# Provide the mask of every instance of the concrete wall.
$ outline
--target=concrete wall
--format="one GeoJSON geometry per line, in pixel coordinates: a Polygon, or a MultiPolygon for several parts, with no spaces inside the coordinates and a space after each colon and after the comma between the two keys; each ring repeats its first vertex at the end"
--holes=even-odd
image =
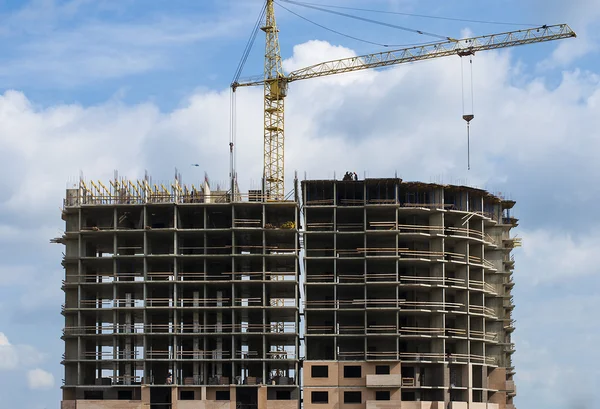
{"type": "MultiPolygon", "coordinates": [[[[296,400],[268,400],[266,405],[266,409],[297,409],[298,407],[298,401],[296,400]]],[[[264,407],[259,406],[259,409],[261,409],[264,407]]]]}
{"type": "Polygon", "coordinates": [[[499,409],[505,409],[506,407],[506,403],[507,397],[505,392],[497,392],[493,394],[489,400],[490,403],[493,403],[498,404],[499,409]]]}
{"type": "Polygon", "coordinates": [[[498,390],[504,390],[506,381],[506,369],[499,367],[491,371],[488,377],[488,388],[498,390]]]}
{"type": "Polygon", "coordinates": [[[366,390],[362,388],[339,388],[338,391],[339,394],[338,399],[340,409],[364,409],[366,405],[366,390]],[[361,392],[361,403],[356,403],[348,404],[344,403],[344,392],[361,392]]]}
{"type": "Polygon", "coordinates": [[[77,400],[76,408],[79,409],[145,409],[142,401],[111,400],[77,400]]]}
{"type": "Polygon", "coordinates": [[[303,386],[338,386],[338,363],[329,361],[305,361],[303,368],[303,386]],[[328,366],[328,378],[312,378],[311,376],[312,366],[328,366]]]}
{"type": "Polygon", "coordinates": [[[231,403],[230,401],[223,401],[208,400],[204,401],[205,405],[205,409],[230,409],[231,405],[232,404],[233,404],[235,408],[235,402],[231,403]]]}
{"type": "Polygon", "coordinates": [[[61,403],[61,409],[76,409],[76,401],[74,400],[63,400],[61,403]]]}
{"type": "Polygon", "coordinates": [[[383,401],[367,400],[366,403],[366,409],[398,409],[401,405],[399,401],[383,401]]]}
{"type": "Polygon", "coordinates": [[[370,363],[358,361],[356,362],[314,361],[305,361],[303,368],[303,386],[367,386],[367,377],[377,380],[372,382],[383,382],[383,384],[376,386],[400,386],[400,380],[401,366],[400,362],[386,362],[370,363]],[[361,378],[344,378],[344,366],[361,366],[361,378]],[[312,366],[328,366],[328,378],[314,378],[311,376],[312,372],[312,366]],[[388,365],[390,368],[390,375],[376,375],[376,367],[381,365],[388,365]]]}
{"type": "Polygon", "coordinates": [[[319,388],[305,387],[304,390],[304,409],[339,409],[339,388],[319,388]],[[313,404],[311,393],[314,391],[328,391],[328,404],[313,404]]]}
{"type": "Polygon", "coordinates": [[[376,391],[381,390],[389,390],[390,392],[390,401],[399,401],[401,398],[401,389],[399,388],[391,389],[381,388],[377,389],[373,388],[369,388],[364,392],[366,397],[366,401],[387,402],[385,401],[376,401],[376,391]]]}
{"type": "Polygon", "coordinates": [[[468,409],[498,409],[498,405],[497,404],[489,403],[469,403],[468,409]]]}
{"type": "Polygon", "coordinates": [[[229,386],[226,386],[222,387],[212,387],[206,388],[205,400],[209,401],[216,400],[216,392],[219,391],[229,391],[230,393],[230,398],[231,400],[235,400],[235,388],[230,388],[229,386]]]}
{"type": "Polygon", "coordinates": [[[176,405],[173,405],[173,409],[206,409],[206,402],[202,400],[181,400],[176,403],[176,405]]]}
{"type": "Polygon", "coordinates": [[[366,386],[365,365],[364,363],[356,362],[340,362],[338,366],[338,384],[341,386],[366,386]],[[344,378],[344,368],[347,366],[353,366],[351,367],[357,366],[361,368],[361,378],[344,378]]]}
{"type": "Polygon", "coordinates": [[[193,391],[194,393],[194,400],[201,400],[204,396],[202,392],[203,387],[181,387],[177,388],[177,394],[176,398],[179,399],[180,392],[183,391],[193,391]]]}
{"type": "Polygon", "coordinates": [[[176,404],[176,409],[206,409],[205,401],[197,400],[191,400],[187,401],[185,400],[183,401],[178,401],[176,404]]]}

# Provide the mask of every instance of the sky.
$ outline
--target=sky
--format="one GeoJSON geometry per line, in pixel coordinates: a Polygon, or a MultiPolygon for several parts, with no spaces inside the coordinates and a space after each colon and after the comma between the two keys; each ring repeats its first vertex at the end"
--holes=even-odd
{"type": "MultiPolygon", "coordinates": [[[[515,288],[517,407],[594,409],[595,389],[600,383],[600,328],[598,322],[600,267],[593,256],[600,245],[600,223],[594,213],[600,202],[600,53],[600,3],[595,0],[544,0],[485,2],[474,0],[311,0],[315,3],[468,20],[530,24],[569,23],[579,38],[481,53],[474,57],[472,74],[454,57],[291,84],[286,104],[286,190],[296,170],[301,178],[338,178],[350,168],[363,177],[400,177],[406,180],[470,184],[516,200],[515,214],[520,220],[516,233],[524,244],[516,251],[515,288]],[[474,97],[463,99],[476,116],[471,126],[471,170],[467,170],[466,128],[463,119],[462,78],[469,84],[472,75],[474,97]]],[[[170,180],[177,168],[187,183],[202,181],[205,170],[213,181],[227,181],[229,162],[230,84],[263,0],[34,0],[30,1],[0,0],[0,206],[0,408],[5,409],[58,408],[60,400],[62,340],[61,246],[48,242],[65,230],[60,214],[66,187],[82,174],[89,179],[109,180],[116,168],[123,177],[138,178],[147,170],[155,180],[170,180]]],[[[351,37],[382,44],[408,44],[436,39],[321,12],[280,1],[281,5],[314,22],[349,36],[329,32],[276,5],[284,67],[287,72],[320,61],[386,49],[351,37]]],[[[258,188],[262,170],[262,91],[256,87],[237,90],[236,168],[241,189],[258,188]]],[[[451,37],[486,34],[528,27],[336,9],[389,23],[451,37]]],[[[260,31],[241,77],[262,74],[264,37],[260,31]]]]}

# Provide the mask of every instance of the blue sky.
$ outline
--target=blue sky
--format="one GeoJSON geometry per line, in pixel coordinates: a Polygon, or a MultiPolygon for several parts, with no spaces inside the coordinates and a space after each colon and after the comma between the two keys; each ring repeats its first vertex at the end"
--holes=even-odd
{"type": "MultiPolygon", "coordinates": [[[[465,182],[507,195],[517,201],[516,215],[522,220],[517,232],[525,244],[518,252],[515,277],[518,407],[593,409],[595,387],[600,384],[598,311],[599,268],[593,257],[600,243],[600,224],[594,214],[599,202],[600,69],[599,40],[600,4],[594,0],[507,0],[503,2],[410,0],[312,0],[316,3],[477,20],[549,24],[568,22],[579,35],[578,39],[483,53],[474,58],[475,119],[472,125],[471,171],[466,171],[466,133],[462,119],[460,59],[452,58],[292,84],[286,110],[286,160],[288,180],[295,169],[311,178],[333,177],[351,169],[375,178],[397,175],[407,180],[465,182]]],[[[59,407],[63,344],[59,338],[62,326],[61,247],[47,242],[61,233],[60,208],[66,185],[82,172],[88,178],[109,179],[115,169],[135,179],[147,170],[157,179],[169,179],[177,166],[187,183],[202,179],[204,169],[214,181],[226,181],[228,169],[229,84],[263,0],[155,1],[151,0],[0,1],[0,161],[3,171],[0,178],[0,406],[4,409],[54,408],[59,407]]],[[[284,66],[289,70],[327,59],[382,50],[320,29],[278,8],[284,66]]],[[[242,189],[257,187],[262,168],[261,89],[238,90],[237,168],[242,189]]],[[[289,9],[330,28],[374,42],[402,44],[428,40],[396,30],[366,24],[286,4],[289,9]]],[[[520,27],[427,19],[398,15],[362,14],[396,24],[455,37],[467,33],[486,34],[520,27]]],[[[260,33],[242,76],[262,73],[263,38],[260,33]]]]}

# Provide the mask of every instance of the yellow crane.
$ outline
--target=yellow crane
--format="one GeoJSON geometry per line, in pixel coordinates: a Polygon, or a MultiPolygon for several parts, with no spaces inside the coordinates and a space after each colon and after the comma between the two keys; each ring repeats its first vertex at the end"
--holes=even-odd
{"type": "Polygon", "coordinates": [[[284,182],[284,100],[287,95],[289,83],[296,81],[350,72],[454,55],[462,57],[472,55],[479,51],[490,50],[575,37],[575,33],[567,24],[549,25],[527,29],[461,39],[450,39],[446,41],[382,52],[324,62],[296,70],[286,75],[283,70],[274,6],[274,0],[266,0],[264,12],[265,18],[261,29],[266,35],[266,44],[264,77],[242,81],[234,81],[231,85],[234,92],[239,87],[264,85],[264,166],[265,194],[268,200],[281,200],[285,197],[284,182]]]}

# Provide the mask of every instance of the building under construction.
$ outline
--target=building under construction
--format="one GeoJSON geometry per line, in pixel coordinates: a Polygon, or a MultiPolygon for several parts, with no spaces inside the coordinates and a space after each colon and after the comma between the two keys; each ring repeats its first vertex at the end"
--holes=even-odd
{"type": "Polygon", "coordinates": [[[207,183],[199,187],[181,185],[178,180],[167,186],[153,185],[147,178],[138,182],[117,178],[107,184],[81,181],[67,192],[64,204],[65,235],[55,240],[64,244],[65,298],[63,409],[145,408],[202,409],[405,409],[512,409],[515,392],[512,360],[512,249],[520,242],[509,234],[518,221],[509,214],[515,203],[474,188],[420,183],[407,183],[397,179],[370,179],[357,181],[307,180],[295,188],[289,200],[267,201],[258,190],[245,195],[211,191],[207,183]]]}

